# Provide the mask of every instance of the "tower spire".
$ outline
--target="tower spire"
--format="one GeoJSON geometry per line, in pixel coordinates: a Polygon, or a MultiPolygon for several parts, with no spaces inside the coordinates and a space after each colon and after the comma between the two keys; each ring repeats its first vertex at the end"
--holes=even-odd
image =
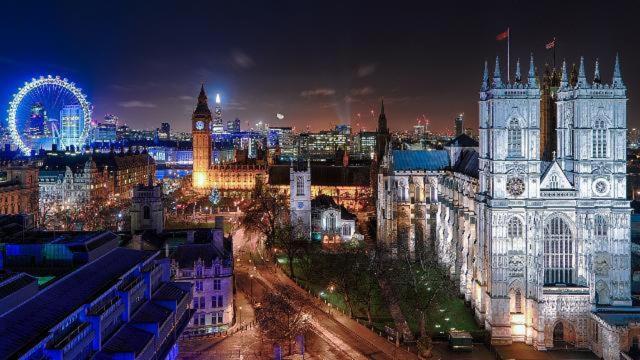
{"type": "Polygon", "coordinates": [[[500,73],[499,60],[499,56],[496,56],[494,72],[493,77],[493,88],[501,88],[502,86],[502,82],[500,73]]]}
{"type": "Polygon", "coordinates": [[[624,85],[622,79],[620,66],[619,55],[620,54],[616,53],[615,66],[614,65],[613,80],[613,86],[616,87],[623,87],[624,85]]]}
{"type": "Polygon", "coordinates": [[[378,120],[378,132],[380,133],[384,133],[384,134],[388,133],[387,122],[387,121],[384,108],[384,101],[385,100],[381,99],[381,105],[380,112],[378,120]]]}
{"type": "Polygon", "coordinates": [[[596,83],[601,83],[599,64],[599,62],[597,58],[595,62],[594,78],[593,82],[596,83]]]}
{"type": "Polygon", "coordinates": [[[577,86],[582,87],[586,87],[587,85],[584,64],[584,58],[585,57],[581,56],[580,61],[578,73],[577,84],[577,86]]]}
{"type": "Polygon", "coordinates": [[[521,79],[521,75],[520,64],[519,58],[518,58],[516,63],[515,80],[516,83],[520,83],[521,79]]]}
{"type": "Polygon", "coordinates": [[[568,76],[567,71],[566,62],[567,61],[563,60],[562,65],[562,72],[561,76],[560,87],[566,87],[568,84],[568,76]]]}
{"type": "Polygon", "coordinates": [[[530,60],[528,76],[528,81],[529,87],[534,87],[534,88],[538,87],[538,82],[535,75],[535,68],[533,54],[532,52],[530,55],[530,60]]]}
{"type": "Polygon", "coordinates": [[[208,100],[204,87],[204,83],[202,83],[200,91],[196,108],[194,112],[194,113],[203,114],[210,114],[210,110],[208,106],[208,100]]]}
{"type": "Polygon", "coordinates": [[[481,91],[486,91],[488,88],[488,63],[485,59],[484,66],[484,68],[482,80],[481,91]]]}

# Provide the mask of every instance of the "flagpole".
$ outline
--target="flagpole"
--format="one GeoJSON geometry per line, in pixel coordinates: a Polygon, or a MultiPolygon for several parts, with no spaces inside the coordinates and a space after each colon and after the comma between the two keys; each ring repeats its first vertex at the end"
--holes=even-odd
{"type": "Polygon", "coordinates": [[[556,64],[556,53],[557,41],[556,37],[554,37],[553,42],[554,42],[553,53],[553,66],[555,70],[556,64]]]}
{"type": "Polygon", "coordinates": [[[510,29],[508,26],[507,31],[507,83],[510,83],[510,29]]]}

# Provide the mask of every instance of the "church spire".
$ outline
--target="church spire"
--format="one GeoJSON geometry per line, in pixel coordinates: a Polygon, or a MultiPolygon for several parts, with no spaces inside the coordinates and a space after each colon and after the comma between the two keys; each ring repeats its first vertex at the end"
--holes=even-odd
{"type": "Polygon", "coordinates": [[[516,64],[515,79],[516,84],[521,82],[521,78],[520,61],[518,57],[516,64]]]}
{"type": "Polygon", "coordinates": [[[502,82],[500,73],[499,60],[499,56],[496,56],[495,66],[494,71],[493,78],[493,82],[492,84],[493,88],[501,88],[502,86],[502,82]]]}
{"type": "Polygon", "coordinates": [[[596,83],[601,83],[600,71],[599,66],[599,62],[597,58],[595,62],[594,78],[593,82],[596,83]]]}
{"type": "Polygon", "coordinates": [[[563,60],[562,65],[562,72],[561,76],[560,87],[566,87],[568,84],[568,78],[566,62],[567,61],[563,60]]]}
{"type": "Polygon", "coordinates": [[[488,63],[485,59],[484,66],[484,68],[482,80],[481,91],[486,91],[488,88],[488,63]]]}
{"type": "Polygon", "coordinates": [[[381,133],[388,133],[387,122],[387,121],[384,108],[384,102],[382,98],[381,100],[381,107],[379,116],[378,121],[378,132],[381,133]]]}
{"type": "Polygon", "coordinates": [[[585,57],[581,56],[580,61],[578,73],[577,86],[580,87],[587,87],[587,83],[586,78],[584,64],[584,58],[585,57]]]}
{"type": "Polygon", "coordinates": [[[616,53],[615,66],[614,65],[613,80],[613,86],[616,87],[623,87],[624,85],[622,79],[620,66],[619,55],[620,54],[616,53]]]}
{"type": "Polygon", "coordinates": [[[538,87],[538,83],[537,79],[535,75],[535,68],[533,54],[532,52],[530,55],[530,60],[528,76],[528,81],[529,87],[537,88],[538,87]]]}

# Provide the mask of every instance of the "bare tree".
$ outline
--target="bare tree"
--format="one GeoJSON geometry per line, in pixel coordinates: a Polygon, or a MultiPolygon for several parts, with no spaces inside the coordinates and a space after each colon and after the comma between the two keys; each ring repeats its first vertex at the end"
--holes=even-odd
{"type": "Polygon", "coordinates": [[[292,343],[298,335],[303,335],[308,331],[310,326],[309,319],[311,309],[308,304],[308,301],[293,288],[285,285],[276,285],[275,289],[265,295],[262,301],[262,306],[256,309],[256,319],[259,325],[262,336],[271,341],[287,345],[289,356],[292,352],[292,343]]]}
{"type": "Polygon", "coordinates": [[[248,230],[255,232],[265,237],[265,245],[267,249],[272,248],[274,243],[274,235],[279,225],[286,223],[288,216],[287,198],[284,194],[257,181],[256,186],[252,194],[252,199],[243,206],[243,214],[240,219],[242,226],[248,230]]]}
{"type": "Polygon", "coordinates": [[[287,258],[290,277],[295,280],[293,261],[300,256],[309,244],[309,239],[305,236],[303,231],[287,222],[276,226],[273,233],[273,244],[283,251],[287,258]]]}

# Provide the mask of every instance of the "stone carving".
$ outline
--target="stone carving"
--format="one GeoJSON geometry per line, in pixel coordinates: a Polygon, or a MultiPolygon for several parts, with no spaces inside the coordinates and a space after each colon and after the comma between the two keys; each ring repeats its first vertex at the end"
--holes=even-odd
{"type": "Polygon", "coordinates": [[[594,256],[593,265],[594,270],[596,275],[599,276],[608,276],[608,274],[610,267],[610,262],[609,257],[607,254],[599,253],[594,256]]]}
{"type": "Polygon", "coordinates": [[[511,256],[510,256],[508,264],[509,268],[509,276],[512,277],[522,277],[524,274],[524,265],[525,259],[524,255],[513,255],[511,256]]]}

